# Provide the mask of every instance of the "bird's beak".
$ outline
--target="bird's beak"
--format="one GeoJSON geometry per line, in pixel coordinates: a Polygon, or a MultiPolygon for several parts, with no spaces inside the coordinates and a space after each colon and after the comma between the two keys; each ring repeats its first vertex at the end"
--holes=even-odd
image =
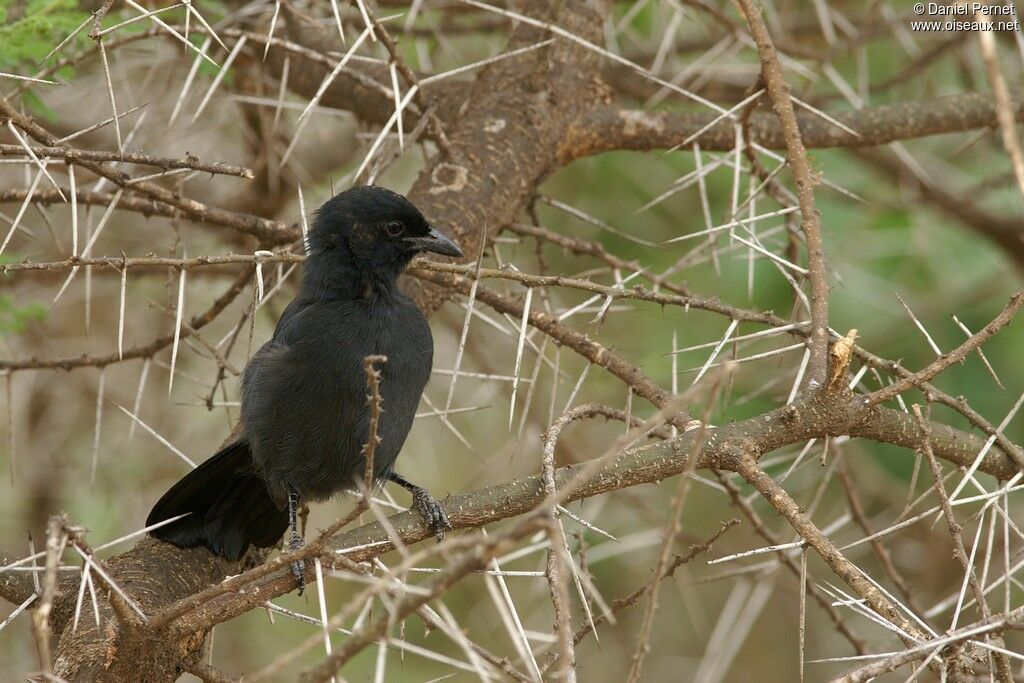
{"type": "Polygon", "coordinates": [[[463,257],[463,252],[459,246],[453,241],[434,227],[430,225],[430,231],[426,236],[414,238],[410,240],[418,250],[431,252],[446,256],[457,257],[463,257]]]}

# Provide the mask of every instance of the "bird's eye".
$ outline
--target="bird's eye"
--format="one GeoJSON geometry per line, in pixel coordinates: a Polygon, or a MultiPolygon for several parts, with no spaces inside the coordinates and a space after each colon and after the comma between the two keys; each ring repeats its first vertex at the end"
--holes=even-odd
{"type": "Polygon", "coordinates": [[[387,235],[391,237],[400,237],[404,231],[404,226],[401,222],[395,221],[390,221],[384,225],[384,230],[387,235]]]}

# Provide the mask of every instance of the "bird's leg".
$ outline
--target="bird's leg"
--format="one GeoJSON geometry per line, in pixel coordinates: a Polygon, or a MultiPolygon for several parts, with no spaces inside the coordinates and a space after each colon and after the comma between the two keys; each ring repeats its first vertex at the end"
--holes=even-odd
{"type": "Polygon", "coordinates": [[[453,528],[442,507],[427,490],[410,482],[396,472],[391,472],[388,476],[389,480],[410,491],[413,497],[413,508],[420,514],[439,542],[443,540],[446,532],[453,528]]]}
{"type": "MultiPolygon", "coordinates": [[[[300,549],[304,546],[304,542],[298,531],[297,522],[297,514],[299,502],[299,494],[295,492],[290,492],[288,496],[288,509],[290,532],[289,549],[293,551],[300,549]]],[[[305,568],[303,559],[298,559],[290,564],[291,571],[298,584],[298,594],[302,596],[305,586],[305,568]]]]}

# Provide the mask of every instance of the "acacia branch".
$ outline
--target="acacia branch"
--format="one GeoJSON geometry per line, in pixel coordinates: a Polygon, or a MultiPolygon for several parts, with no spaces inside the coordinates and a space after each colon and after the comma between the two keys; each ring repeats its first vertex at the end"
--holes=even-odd
{"type": "MultiPolygon", "coordinates": [[[[286,32],[290,40],[282,40],[254,32],[238,32],[258,43],[269,43],[271,47],[267,55],[267,65],[272,73],[279,76],[283,73],[285,57],[291,61],[287,88],[293,93],[311,99],[330,73],[336,70],[337,59],[334,55],[343,54],[347,48],[341,44],[336,33],[324,34],[306,26],[290,4],[282,3],[283,14],[287,16],[286,32]]],[[[334,80],[322,95],[321,104],[350,112],[364,122],[382,125],[387,122],[394,110],[395,102],[387,67],[379,64],[366,64],[357,69],[347,66],[338,71],[334,80]]],[[[446,80],[426,85],[419,97],[405,108],[411,117],[422,114],[424,109],[435,108],[438,117],[442,122],[452,118],[469,93],[471,87],[464,81],[446,80]]]]}
{"type": "MultiPolygon", "coordinates": [[[[655,587],[656,582],[660,582],[672,577],[680,566],[689,562],[702,553],[710,552],[714,543],[723,535],[732,528],[740,524],[739,520],[731,519],[722,523],[718,530],[700,544],[691,545],[687,554],[683,556],[676,555],[670,565],[661,573],[654,576],[638,589],[626,597],[612,601],[610,605],[612,615],[617,614],[624,609],[636,604],[655,587]]],[[[607,621],[607,617],[603,613],[595,616],[593,621],[581,627],[573,636],[573,642],[576,646],[593,630],[607,621]]],[[[559,661],[555,659],[552,663],[559,661]]]]}
{"type": "MultiPolygon", "coordinates": [[[[944,354],[923,369],[892,384],[870,394],[865,399],[868,404],[875,405],[885,402],[914,387],[922,385],[953,365],[963,361],[968,355],[1001,329],[1010,323],[1016,313],[1024,304],[1024,290],[1011,296],[1009,301],[996,317],[980,330],[951,352],[944,354]]],[[[1024,471],[1024,461],[1021,465],[1024,471]]]]}
{"type": "MultiPolygon", "coordinates": [[[[667,295],[637,287],[621,289],[586,280],[533,274],[501,269],[477,269],[472,265],[459,265],[419,260],[409,270],[410,275],[438,285],[441,289],[468,294],[472,287],[471,277],[507,279],[529,286],[563,286],[600,294],[613,299],[628,299],[707,310],[736,320],[778,327],[786,322],[772,313],[734,307],[712,297],[701,297],[690,294],[667,295]]],[[[530,312],[529,324],[598,365],[607,369],[629,385],[637,394],[658,406],[668,395],[640,370],[603,345],[564,325],[551,316],[534,310],[530,312]]],[[[220,264],[292,262],[302,261],[304,257],[289,251],[267,256],[242,254],[179,259],[161,257],[68,259],[60,262],[0,264],[0,271],[55,270],[70,268],[77,264],[109,265],[116,273],[124,266],[161,265],[178,268],[190,268],[220,264]]],[[[931,395],[934,400],[960,413],[972,424],[996,439],[996,443],[1024,470],[1024,450],[1011,442],[988,421],[961,398],[951,396],[896,362],[887,360],[854,345],[853,353],[863,361],[878,369],[891,372],[931,395]]],[[[0,369],[73,368],[116,363],[113,355],[97,357],[0,361],[0,369]]],[[[523,305],[515,299],[481,287],[479,296],[483,302],[502,313],[521,317],[523,305]]],[[[146,357],[153,345],[130,350],[128,357],[146,357]]],[[[793,336],[807,337],[806,327],[797,326],[787,331],[793,336]]],[[[161,348],[169,342],[163,337],[161,348]]]]}
{"type": "MultiPolygon", "coordinates": [[[[646,134],[636,117],[608,104],[608,90],[599,79],[598,57],[575,42],[559,40],[546,47],[486,66],[475,82],[431,87],[410,114],[434,110],[451,143],[442,158],[429,159],[409,196],[426,214],[462,242],[467,253],[479,253],[502,227],[518,219],[546,175],[584,153],[629,147],[646,134]],[[620,132],[615,143],[593,142],[594,122],[606,117],[620,132]],[[503,154],[489,154],[499,144],[503,154]]],[[[201,548],[186,550],[148,539],[103,565],[154,620],[112,633],[90,628],[63,633],[58,651],[60,674],[69,679],[120,676],[174,677],[187,666],[209,628],[292,590],[295,582],[285,569],[289,553],[254,568],[266,555],[253,552],[244,563],[228,563],[201,548]]],[[[919,425],[903,413],[865,404],[860,397],[841,392],[817,399],[809,397],[755,418],[710,431],[708,442],[693,434],[627,451],[572,491],[572,500],[659,480],[692,468],[712,467],[755,475],[753,459],[788,444],[845,433],[914,449],[927,429],[936,456],[969,467],[985,443],[982,438],[941,425],[919,425]]],[[[815,350],[812,378],[827,347],[827,292],[817,219],[810,194],[811,179],[804,148],[849,134],[817,118],[794,114],[785,85],[776,60],[766,59],[765,73],[780,118],[763,117],[765,141],[775,134],[778,147],[786,147],[799,185],[812,273],[812,346],[815,350]]],[[[474,528],[536,510],[545,500],[545,484],[577,482],[582,465],[547,472],[550,480],[532,477],[449,498],[444,506],[456,528],[474,528]]],[[[281,222],[202,206],[99,165],[99,174],[145,195],[123,196],[124,208],[141,211],[146,201],[158,215],[178,215],[238,229],[279,245],[298,237],[297,229],[281,222]]],[[[393,541],[408,545],[432,536],[417,514],[405,513],[341,534],[303,551],[333,568],[371,559],[391,549],[393,541]],[[364,546],[358,552],[336,552],[352,546],[364,546]]],[[[608,348],[542,312],[530,311],[528,323],[613,374],[659,408],[670,404],[671,396],[641,370],[608,348]]],[[[736,308],[674,288],[671,295],[649,290],[625,290],[576,279],[492,271],[481,273],[487,277],[508,277],[530,287],[567,286],[603,296],[705,308],[733,319],[776,325],[785,324],[774,315],[736,308]]],[[[374,79],[386,73],[372,65],[363,72],[342,73],[323,99],[353,110],[365,121],[387,120],[393,106],[390,90],[374,79]]],[[[875,122],[878,142],[901,128],[929,135],[988,116],[983,102],[974,110],[961,108],[962,118],[916,111],[913,121],[900,121],[899,106],[849,114],[870,128],[872,114],[893,119],[875,122]]],[[[284,52],[292,59],[291,89],[311,95],[337,62],[298,37],[301,44],[272,38],[271,63],[280,64],[284,52]],[[317,69],[298,68],[308,61],[317,69]]],[[[471,266],[424,265],[406,284],[424,310],[433,311],[455,291],[469,293],[471,266]]],[[[533,1],[529,11],[594,42],[600,41],[602,17],[581,2],[555,6],[533,1]]],[[[384,615],[367,625],[313,673],[319,680],[386,631],[393,616],[384,615]]],[[[1004,479],[1018,471],[1010,457],[1020,450],[1000,435],[978,469],[1004,479]]],[[[515,299],[479,286],[476,298],[504,314],[524,316],[523,305],[515,299]]],[[[535,45],[545,32],[523,23],[513,30],[508,49],[535,45]]],[[[436,584],[439,593],[481,557],[463,553],[436,584]]],[[[116,361],[100,356],[25,367],[79,367],[116,361]]],[[[69,623],[67,599],[53,607],[55,632],[69,623]]],[[[146,257],[110,263],[115,268],[167,264],[146,257]]],[[[728,128],[728,149],[735,147],[731,122],[724,122],[708,130],[709,141],[728,128]]],[[[397,602],[401,615],[417,610],[419,595],[397,602]]],[[[772,52],[766,31],[757,43],[763,56],[772,52]]],[[[8,584],[0,575],[0,588],[19,595],[24,585],[8,584]]],[[[257,261],[257,257],[229,255],[223,263],[257,261]]],[[[873,363],[899,374],[900,367],[874,358],[873,363]]],[[[680,123],[687,114],[666,113],[665,121],[680,123]]],[[[55,269],[79,266],[85,261],[47,264],[55,269]]],[[[214,264],[214,260],[191,259],[188,267],[214,264]]],[[[296,19],[287,26],[293,37],[302,32],[296,19]]],[[[758,143],[760,117],[756,114],[751,129],[758,143]]],[[[45,264],[22,264],[10,270],[29,270],[45,264]]],[[[973,422],[987,431],[992,427],[979,417],[973,422]]],[[[85,204],[102,199],[85,193],[85,204]]],[[[277,262],[300,256],[282,253],[277,262]]],[[[608,254],[588,251],[610,263],[608,254]]],[[[44,202],[42,190],[31,199],[44,202]]]]}
{"type": "Polygon", "coordinates": [[[277,263],[302,263],[306,255],[285,251],[270,255],[243,254],[207,255],[191,258],[183,258],[152,256],[140,257],[71,257],[62,261],[40,262],[0,263],[0,273],[66,270],[82,266],[108,266],[118,273],[122,270],[140,267],[163,267],[188,270],[205,266],[236,264],[277,263]]]}
{"type": "Polygon", "coordinates": [[[874,611],[900,630],[899,636],[909,644],[927,637],[916,625],[910,622],[896,606],[864,573],[845,557],[831,539],[823,534],[796,502],[770,477],[762,471],[753,457],[745,456],[739,459],[737,471],[751,485],[782,515],[786,518],[804,541],[814,549],[836,575],[843,579],[874,611]]]}
{"type": "MultiPolygon", "coordinates": [[[[127,191],[122,193],[115,208],[121,211],[131,211],[147,217],[154,216],[177,218],[183,214],[182,210],[174,204],[162,201],[149,196],[142,196],[127,191]]],[[[0,203],[23,203],[27,197],[31,197],[31,201],[40,205],[63,204],[71,191],[67,188],[59,189],[51,187],[37,189],[31,193],[25,188],[0,189],[0,203]]],[[[201,218],[191,217],[204,223],[237,229],[244,233],[249,232],[247,228],[240,227],[238,217],[246,215],[227,210],[219,210],[215,212],[204,212],[201,218]]],[[[82,204],[97,206],[110,206],[116,193],[77,189],[76,194],[77,201],[82,204]]],[[[277,225],[282,231],[271,244],[279,243],[284,244],[298,239],[302,235],[297,226],[286,226],[283,222],[277,225]]],[[[129,191],[137,185],[127,185],[129,191]]]]}
{"type": "MultiPolygon", "coordinates": [[[[754,418],[713,430],[696,453],[698,435],[691,432],[674,439],[622,453],[605,468],[571,492],[574,500],[663,479],[691,468],[737,469],[740,456],[761,455],[788,444],[843,432],[912,448],[920,443],[921,433],[909,415],[879,407],[866,407],[854,397],[829,397],[828,404],[807,399],[754,418]]],[[[203,549],[183,549],[148,538],[130,551],[107,561],[104,566],[148,614],[154,614],[160,607],[197,593],[202,587],[219,583],[226,574],[237,574],[244,565],[226,562],[203,549]],[[187,577],[176,572],[179,567],[188,567],[187,577]]],[[[178,652],[177,637],[190,638],[214,625],[241,614],[293,589],[294,579],[281,562],[258,568],[259,576],[252,584],[232,579],[233,589],[180,615],[162,638],[177,634],[171,643],[147,633],[118,632],[118,651],[113,671],[138,667],[137,656],[156,666],[177,666],[175,657],[165,661],[158,654],[164,646],[178,652]],[[145,644],[145,655],[138,649],[145,644]]],[[[546,496],[542,477],[536,476],[448,498],[443,506],[455,528],[474,528],[528,512],[544,502],[546,496]]],[[[335,536],[321,557],[330,566],[367,560],[390,550],[393,536],[378,522],[335,536]],[[333,551],[354,547],[363,548],[340,557],[333,551]]],[[[985,443],[981,438],[941,425],[931,425],[931,441],[935,454],[956,464],[968,466],[985,443]]],[[[390,517],[386,523],[405,546],[429,538],[433,534],[416,513],[406,512],[390,517]]],[[[978,469],[1001,478],[1009,477],[1016,469],[1000,448],[992,448],[978,469]]],[[[101,634],[80,627],[79,632],[61,637],[59,651],[76,651],[101,634]]],[[[57,673],[71,680],[76,672],[92,671],[90,660],[58,659],[62,667],[57,673]]],[[[60,632],[69,622],[72,606],[67,597],[54,606],[54,632],[60,632]]],[[[554,474],[560,487],[574,479],[585,464],[561,468],[554,474]]],[[[75,595],[74,586],[64,584],[63,595],[75,595]]]]}
{"type": "MultiPolygon", "coordinates": [[[[983,589],[971,560],[968,556],[963,543],[962,527],[957,521],[948,495],[944,487],[941,467],[931,448],[929,425],[918,404],[911,407],[924,436],[921,449],[927,458],[933,477],[934,485],[953,545],[953,552],[965,575],[967,583],[981,611],[982,618],[987,620],[991,614],[983,589]]],[[[1000,683],[1012,683],[1012,675],[1009,662],[1004,653],[994,653],[995,665],[995,672],[1000,683]]],[[[992,643],[1001,648],[1005,644],[998,635],[992,643]]]]}
{"type": "Polygon", "coordinates": [[[995,616],[957,630],[942,637],[930,640],[892,656],[864,666],[836,679],[833,683],[866,683],[888,672],[894,671],[907,664],[926,657],[937,650],[982,636],[999,633],[1019,626],[1024,620],[1024,605],[1001,615],[995,616]]]}
{"type": "MultiPolygon", "coordinates": [[[[804,575],[795,559],[784,550],[779,549],[774,552],[778,562],[803,584],[803,590],[813,599],[829,618],[837,632],[849,642],[855,652],[860,655],[867,654],[867,648],[863,639],[855,633],[851,626],[845,621],[831,597],[815,584],[802,581],[804,575]]],[[[762,517],[754,509],[752,502],[742,495],[739,486],[721,471],[715,471],[716,479],[724,487],[734,506],[738,507],[742,513],[752,525],[756,534],[762,538],[772,547],[780,544],[779,535],[769,529],[762,517]]]]}
{"type": "MultiPolygon", "coordinates": [[[[112,182],[120,187],[137,191],[165,204],[171,205],[192,220],[230,226],[240,232],[253,235],[268,244],[280,244],[294,240],[298,235],[298,231],[288,227],[281,222],[245,213],[231,211],[207,205],[196,200],[183,197],[177,193],[149,181],[137,181],[124,172],[99,162],[79,158],[76,164],[112,182]]],[[[0,97],[0,117],[8,119],[16,126],[38,141],[47,146],[71,150],[69,146],[61,143],[59,139],[30,117],[20,114],[6,98],[0,97]]]]}
{"type": "MultiPolygon", "coordinates": [[[[868,408],[851,395],[843,400],[820,401],[807,399],[752,418],[709,431],[703,440],[695,429],[676,438],[622,452],[594,476],[575,487],[564,503],[659,480],[683,472],[687,468],[736,470],[741,456],[760,456],[790,444],[842,433],[915,449],[921,442],[922,434],[911,415],[880,407],[868,408]]],[[[203,603],[191,602],[191,611],[177,613],[175,629],[181,633],[195,632],[229,619],[293,589],[296,583],[286,567],[293,555],[285,553],[267,565],[260,565],[249,576],[232,578],[224,590],[211,591],[211,599],[203,603]]],[[[542,475],[534,476],[450,497],[442,504],[455,530],[475,528],[529,512],[547,500],[542,475]]],[[[382,523],[377,522],[337,535],[325,546],[323,560],[330,567],[339,561],[333,552],[349,548],[359,548],[343,555],[344,562],[362,562],[392,550],[394,542],[382,523]]],[[[936,455],[958,465],[969,466],[985,443],[981,438],[938,423],[931,423],[931,444],[936,455]]],[[[390,516],[386,522],[405,546],[433,537],[419,514],[409,511],[390,516]]],[[[221,571],[222,560],[210,569],[202,558],[216,559],[205,549],[182,549],[154,540],[146,540],[148,554],[157,546],[161,553],[175,557],[175,562],[190,565],[198,572],[221,571]]],[[[1017,470],[1009,459],[999,448],[992,448],[978,468],[998,478],[1006,478],[1017,470]]],[[[556,469],[554,478],[559,489],[575,479],[586,463],[556,469]]],[[[217,583],[216,574],[207,578],[207,583],[217,583]]],[[[166,618],[154,619],[159,624],[167,623],[166,618]]]]}
{"type": "MultiPolygon", "coordinates": [[[[110,162],[129,163],[155,167],[168,171],[174,169],[186,169],[208,173],[234,176],[249,179],[254,177],[253,171],[245,167],[213,162],[204,162],[196,157],[189,155],[180,159],[154,156],[140,153],[84,150],[55,146],[29,146],[33,153],[40,158],[58,158],[70,163],[84,160],[96,162],[110,162]]],[[[0,144],[0,157],[22,157],[26,155],[26,149],[20,145],[0,144]]]]}
{"type": "Polygon", "coordinates": [[[536,521],[528,518],[508,532],[484,541],[465,553],[428,584],[425,591],[410,594],[401,599],[393,610],[387,610],[347,638],[341,647],[318,664],[300,673],[298,680],[304,683],[319,683],[330,680],[335,672],[354,656],[381,637],[393,622],[407,617],[431,600],[439,596],[471,572],[484,568],[494,558],[511,550],[515,541],[537,529],[536,521]]]}
{"type": "Polygon", "coordinates": [[[810,316],[811,320],[809,346],[810,352],[806,385],[821,387],[825,382],[828,359],[828,303],[829,299],[826,262],[819,211],[815,205],[813,193],[814,180],[789,92],[774,45],[761,16],[761,9],[751,0],[737,0],[749,24],[760,55],[762,77],[780,123],[786,144],[788,164],[792,171],[797,190],[801,215],[801,226],[806,242],[810,290],[810,316]]]}
{"type": "MultiPolygon", "coordinates": [[[[866,107],[851,111],[829,111],[828,116],[843,126],[837,125],[816,114],[803,111],[796,113],[797,126],[806,149],[872,147],[894,142],[935,135],[966,132],[998,125],[998,110],[988,93],[965,93],[960,94],[866,107]]],[[[630,110],[617,103],[596,108],[576,127],[571,130],[572,136],[565,141],[562,152],[565,159],[575,159],[614,150],[652,151],[673,148],[700,132],[693,140],[704,150],[725,151],[734,149],[736,144],[735,120],[710,112],[630,110]]],[[[749,118],[749,141],[767,149],[786,149],[785,131],[774,114],[753,113],[749,118]]],[[[1018,122],[1024,121],[1024,90],[1017,90],[1010,93],[1011,117],[1018,122]]]]}

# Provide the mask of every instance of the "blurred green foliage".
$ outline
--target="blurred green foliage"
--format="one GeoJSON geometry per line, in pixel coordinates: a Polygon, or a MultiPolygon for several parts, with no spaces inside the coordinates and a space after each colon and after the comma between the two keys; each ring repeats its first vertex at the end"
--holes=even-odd
{"type": "MultiPolygon", "coordinates": [[[[92,14],[81,9],[77,0],[30,0],[16,11],[12,0],[0,0],[0,69],[31,75],[31,69],[40,65],[53,49],[73,33],[78,32],[64,50],[86,47],[89,43],[90,26],[82,27],[92,14]]],[[[217,0],[209,0],[203,3],[202,16],[210,25],[225,17],[226,7],[217,0]]],[[[115,6],[102,18],[101,27],[106,28],[130,19],[136,12],[123,13],[115,6]]],[[[171,24],[184,23],[187,9],[182,6],[158,12],[162,20],[171,24]]],[[[114,37],[121,37],[153,28],[152,22],[139,21],[119,28],[114,37]]],[[[206,35],[189,32],[188,40],[199,48],[206,39],[206,35]]],[[[213,77],[219,69],[208,62],[204,62],[202,74],[213,77]]],[[[57,73],[61,77],[69,81],[74,71],[66,67],[57,73]]],[[[193,17],[194,25],[200,25],[193,17]]]]}
{"type": "MultiPolygon", "coordinates": [[[[81,10],[76,0],[29,0],[20,16],[13,16],[13,3],[8,0],[0,5],[0,68],[10,69],[22,64],[39,64],[57,44],[78,28],[89,17],[89,13],[81,10]]],[[[74,39],[80,42],[88,40],[87,32],[83,31],[74,39]]]]}
{"type": "MultiPolygon", "coordinates": [[[[31,321],[40,320],[46,317],[47,309],[42,303],[36,301],[28,302],[18,302],[15,297],[8,294],[0,294],[0,338],[12,334],[17,334],[23,332],[31,321]]],[[[0,255],[0,264],[9,263],[15,260],[8,255],[0,255]]]]}
{"type": "Polygon", "coordinates": [[[31,302],[27,304],[18,305],[13,298],[7,295],[0,295],[0,337],[10,334],[23,332],[30,321],[43,319],[46,314],[46,307],[38,302],[31,302]]]}

